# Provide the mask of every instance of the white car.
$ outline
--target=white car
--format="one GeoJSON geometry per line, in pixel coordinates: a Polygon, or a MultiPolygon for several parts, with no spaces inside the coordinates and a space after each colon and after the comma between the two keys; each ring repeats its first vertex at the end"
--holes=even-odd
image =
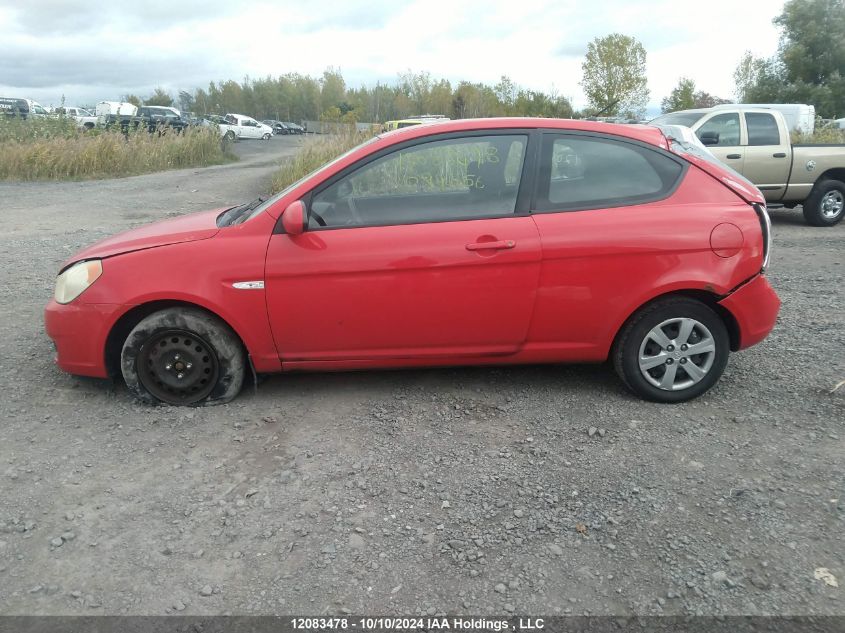
{"type": "Polygon", "coordinates": [[[251,138],[269,140],[273,134],[272,128],[248,116],[236,114],[226,114],[224,123],[219,124],[222,135],[230,140],[251,138]]]}
{"type": "Polygon", "coordinates": [[[56,113],[71,117],[75,119],[79,128],[92,129],[97,125],[97,117],[89,111],[83,108],[72,106],[71,107],[57,108],[55,109],[56,113]]]}

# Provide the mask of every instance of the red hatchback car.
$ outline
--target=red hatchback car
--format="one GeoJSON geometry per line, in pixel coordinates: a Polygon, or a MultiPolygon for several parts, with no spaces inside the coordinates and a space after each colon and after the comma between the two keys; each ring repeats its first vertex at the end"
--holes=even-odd
{"type": "Polygon", "coordinates": [[[730,352],[761,342],[774,326],[780,302],[764,276],[771,233],[764,198],[753,185],[678,135],[657,128],[565,120],[520,118],[453,121],[402,129],[368,141],[267,200],[160,222],[101,241],[70,258],[58,276],[54,298],[45,309],[46,330],[56,345],[58,366],[71,373],[99,377],[122,375],[130,391],[144,401],[194,405],[225,402],[237,395],[251,366],[256,373],[422,366],[611,361],[625,384],[642,397],[660,402],[682,402],[706,392],[722,375],[730,352]]]}

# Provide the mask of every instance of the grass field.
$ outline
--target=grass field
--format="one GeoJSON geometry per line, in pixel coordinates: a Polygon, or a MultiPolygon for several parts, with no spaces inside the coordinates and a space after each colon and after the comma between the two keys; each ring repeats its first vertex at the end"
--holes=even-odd
{"type": "Polygon", "coordinates": [[[284,189],[317,169],[326,163],[341,155],[372,137],[372,133],[363,133],[352,131],[346,131],[338,134],[323,136],[314,136],[308,139],[295,157],[283,164],[272,180],[271,190],[274,194],[284,189]]]}
{"type": "Polygon", "coordinates": [[[191,128],[179,134],[166,130],[161,133],[150,133],[144,129],[135,130],[125,134],[118,130],[106,130],[78,131],[73,120],[59,118],[22,120],[0,118],[0,180],[78,180],[128,176],[170,169],[205,166],[222,163],[235,159],[222,142],[216,128],[191,128]]]}

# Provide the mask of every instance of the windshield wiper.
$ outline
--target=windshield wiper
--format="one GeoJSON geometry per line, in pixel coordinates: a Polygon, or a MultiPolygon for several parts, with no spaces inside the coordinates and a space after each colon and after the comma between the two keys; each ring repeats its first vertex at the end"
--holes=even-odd
{"type": "Polygon", "coordinates": [[[259,196],[257,199],[247,205],[232,219],[231,223],[232,225],[240,223],[251,217],[251,212],[257,208],[260,205],[267,201],[268,197],[264,196],[259,196]]]}
{"type": "Polygon", "coordinates": [[[218,224],[219,228],[233,225],[238,223],[244,219],[258,206],[268,199],[260,195],[257,199],[247,204],[242,204],[231,208],[221,214],[218,224]]]}

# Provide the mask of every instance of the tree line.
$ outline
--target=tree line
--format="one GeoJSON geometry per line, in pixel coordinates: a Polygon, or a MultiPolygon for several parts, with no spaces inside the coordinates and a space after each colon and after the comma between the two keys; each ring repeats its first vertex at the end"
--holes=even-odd
{"type": "MultiPolygon", "coordinates": [[[[339,69],[329,68],[318,78],[296,73],[258,79],[246,78],[241,82],[231,80],[210,84],[193,92],[180,91],[175,99],[162,88],[158,88],[143,104],[175,106],[201,115],[234,112],[248,113],[260,119],[298,120],[314,120],[379,122],[428,113],[458,118],[509,116],[572,117],[575,112],[569,100],[561,95],[522,88],[504,75],[496,85],[463,81],[454,85],[447,79],[434,79],[429,72],[407,72],[400,75],[395,83],[355,88],[348,86],[339,69]]],[[[142,102],[137,96],[128,95],[123,98],[138,105],[142,102]]]]}
{"type": "MultiPolygon", "coordinates": [[[[248,113],[260,119],[382,122],[427,113],[457,118],[501,116],[531,116],[564,118],[597,116],[643,118],[650,97],[646,72],[647,53],[641,42],[628,35],[615,33],[593,39],[587,46],[580,81],[589,105],[577,112],[568,99],[560,94],[526,89],[504,75],[496,85],[433,78],[429,72],[408,72],[400,74],[395,82],[355,88],[348,86],[339,69],[329,67],[319,78],[295,73],[238,81],[211,82],[207,88],[179,92],[175,99],[160,87],[144,103],[173,106],[202,115],[235,112],[248,113]]],[[[821,117],[843,116],[845,109],[845,0],[788,0],[774,22],[782,32],[778,52],[769,59],[756,58],[746,51],[733,74],[736,101],[752,103],[812,103],[821,117]]],[[[694,79],[680,76],[677,86],[661,102],[663,112],[728,103],[727,99],[697,89],[694,79]]],[[[128,95],[123,99],[140,105],[138,96],[128,95]]]]}

